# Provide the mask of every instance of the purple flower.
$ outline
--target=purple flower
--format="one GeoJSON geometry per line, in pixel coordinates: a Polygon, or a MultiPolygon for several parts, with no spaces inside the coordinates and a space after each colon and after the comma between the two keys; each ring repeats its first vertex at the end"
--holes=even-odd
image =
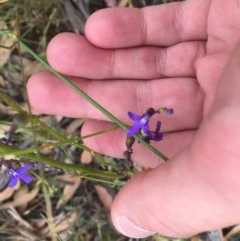
{"type": "Polygon", "coordinates": [[[129,137],[133,136],[139,132],[140,131],[145,133],[145,135],[149,135],[150,133],[149,129],[149,125],[148,124],[151,116],[156,113],[154,109],[153,108],[149,108],[146,113],[141,116],[138,115],[131,112],[128,112],[128,116],[133,120],[135,121],[135,124],[128,129],[127,134],[129,137]]]}
{"type": "Polygon", "coordinates": [[[32,178],[30,176],[26,175],[26,172],[30,169],[30,165],[29,164],[25,164],[24,166],[17,170],[16,170],[12,168],[11,167],[8,171],[8,175],[12,178],[11,179],[8,186],[11,188],[15,186],[17,183],[18,179],[20,179],[26,183],[28,184],[32,182],[32,178]]]}
{"type": "Polygon", "coordinates": [[[145,133],[141,133],[145,141],[150,142],[150,140],[159,141],[161,141],[163,137],[163,133],[160,132],[161,124],[160,120],[159,122],[158,120],[155,131],[151,131],[146,135],[145,133]]]}

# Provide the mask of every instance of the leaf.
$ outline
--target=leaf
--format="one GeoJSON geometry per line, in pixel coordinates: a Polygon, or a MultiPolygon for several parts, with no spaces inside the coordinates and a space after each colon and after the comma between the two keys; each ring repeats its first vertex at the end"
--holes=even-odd
{"type": "Polygon", "coordinates": [[[113,199],[112,195],[108,192],[106,188],[100,185],[96,185],[94,186],[99,198],[103,205],[107,210],[110,210],[113,200],[113,199]]]}
{"type": "Polygon", "coordinates": [[[40,63],[35,61],[26,60],[25,59],[26,63],[24,63],[24,72],[26,76],[29,76],[36,72],[41,71],[39,70],[43,70],[43,68],[40,63]]]}
{"type": "Polygon", "coordinates": [[[5,85],[5,81],[1,75],[0,77],[0,87],[3,87],[5,85]]]}
{"type": "Polygon", "coordinates": [[[224,241],[238,240],[237,239],[236,237],[238,236],[239,238],[240,230],[240,225],[237,225],[233,227],[224,237],[224,241]]]}
{"type": "Polygon", "coordinates": [[[16,102],[6,94],[2,91],[0,91],[0,102],[4,102],[9,106],[10,106],[17,112],[24,115],[25,114],[26,116],[26,113],[24,111],[17,102],[16,102]]]}
{"type": "Polygon", "coordinates": [[[76,174],[71,174],[67,175],[64,175],[56,177],[59,180],[67,182],[64,187],[62,196],[60,200],[58,202],[56,207],[57,209],[60,207],[64,204],[68,202],[73,196],[80,185],[81,183],[81,179],[80,175],[76,174]]]}
{"type": "Polygon", "coordinates": [[[9,198],[14,194],[15,190],[17,190],[19,188],[20,184],[19,182],[14,188],[6,188],[1,192],[0,193],[0,202],[1,202],[8,199],[9,198]]]}
{"type": "Polygon", "coordinates": [[[24,205],[24,204],[29,202],[34,199],[37,195],[39,191],[39,188],[37,187],[23,195],[18,194],[18,192],[22,192],[21,189],[15,193],[14,198],[13,196],[13,201],[8,202],[1,205],[0,204],[0,209],[7,209],[11,207],[18,207],[24,205]]]}
{"type": "MultiPolygon", "coordinates": [[[[1,36],[0,41],[0,69],[6,64],[10,56],[11,52],[11,47],[14,43],[14,39],[9,37],[6,35],[0,35],[1,36]]],[[[5,21],[1,20],[0,21],[0,29],[6,29],[7,31],[7,25],[6,25],[5,21]]]]}
{"type": "Polygon", "coordinates": [[[51,237],[52,233],[51,232],[59,233],[64,231],[68,229],[69,229],[70,225],[76,221],[77,217],[78,216],[76,211],[74,212],[70,212],[66,214],[65,213],[54,218],[54,230],[49,230],[49,226],[48,226],[41,230],[39,232],[40,235],[45,236],[47,234],[48,237],[51,237]]]}
{"type": "MultiPolygon", "coordinates": [[[[23,186],[15,193],[13,197],[14,197],[14,200],[18,200],[19,199],[23,196],[28,195],[29,191],[27,186],[25,185],[23,186]]],[[[28,203],[29,202],[26,202],[24,203],[23,204],[18,206],[19,209],[20,207],[20,211],[23,212],[26,210],[28,203]]],[[[28,201],[30,202],[31,200],[28,201]]]]}
{"type": "Polygon", "coordinates": [[[82,125],[84,121],[83,119],[75,119],[77,120],[73,120],[68,126],[66,130],[67,131],[67,135],[68,134],[76,133],[76,131],[81,125],[82,127],[82,125]]]}
{"type": "Polygon", "coordinates": [[[81,155],[81,158],[80,159],[81,163],[86,164],[90,164],[92,161],[92,154],[89,152],[85,150],[84,149],[81,155]]]}
{"type": "Polygon", "coordinates": [[[8,211],[8,212],[12,217],[13,219],[17,221],[19,226],[23,227],[29,230],[32,230],[33,232],[34,228],[28,221],[24,220],[18,212],[14,207],[10,207],[8,211]]]}

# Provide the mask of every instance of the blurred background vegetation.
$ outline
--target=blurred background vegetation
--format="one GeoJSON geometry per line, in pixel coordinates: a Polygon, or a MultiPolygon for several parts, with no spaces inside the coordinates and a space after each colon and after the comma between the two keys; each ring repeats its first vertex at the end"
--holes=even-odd
{"type": "MultiPolygon", "coordinates": [[[[123,241],[138,240],[125,237],[115,231],[111,224],[109,212],[113,198],[126,180],[111,181],[89,177],[83,178],[75,172],[50,167],[33,171],[34,181],[30,186],[20,182],[14,189],[7,188],[8,178],[4,170],[0,170],[0,241],[14,240],[19,241],[55,241],[59,240],[70,241],[123,241]]],[[[4,35],[0,35],[0,90],[3,94],[0,99],[0,138],[4,137],[16,121],[16,117],[19,113],[15,104],[19,106],[22,110],[36,117],[39,121],[33,125],[17,121],[17,130],[12,137],[13,144],[19,149],[40,146],[39,152],[43,157],[47,156],[55,160],[94,168],[100,170],[119,171],[119,166],[125,168],[124,161],[108,157],[102,157],[74,143],[67,143],[59,145],[59,138],[66,137],[65,141],[74,140],[81,141],[78,137],[83,120],[56,116],[47,116],[30,109],[26,92],[26,82],[31,74],[44,68],[26,50],[18,45],[15,40],[4,35]],[[55,134],[60,132],[60,137],[55,134]],[[7,96],[4,101],[3,96],[7,96]]],[[[172,2],[165,0],[14,0],[0,0],[0,29],[12,32],[17,35],[35,52],[44,59],[47,44],[52,37],[61,32],[68,31],[84,35],[84,25],[89,16],[94,12],[100,9],[110,7],[141,7],[172,2]]],[[[235,241],[240,240],[239,227],[235,227],[224,230],[218,230],[191,238],[194,241],[206,240],[215,241],[235,241]]],[[[157,235],[141,240],[158,241],[169,241],[169,239],[157,235]]],[[[16,159],[16,154],[11,154],[8,159],[16,159]]]]}

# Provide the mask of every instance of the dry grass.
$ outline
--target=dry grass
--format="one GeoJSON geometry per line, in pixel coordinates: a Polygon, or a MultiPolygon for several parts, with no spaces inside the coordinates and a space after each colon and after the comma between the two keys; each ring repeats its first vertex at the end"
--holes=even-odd
{"type": "MultiPolygon", "coordinates": [[[[109,210],[114,196],[119,188],[113,181],[93,179],[93,180],[84,179],[74,172],[53,168],[43,168],[32,171],[34,182],[30,185],[19,184],[14,188],[7,188],[8,180],[3,169],[0,173],[0,241],[14,240],[19,241],[55,241],[59,240],[70,241],[113,241],[123,241],[132,240],[117,233],[113,228],[109,219],[109,210]]],[[[91,0],[85,1],[33,0],[9,1],[0,1],[0,29],[5,29],[20,35],[21,39],[39,55],[44,58],[46,46],[50,39],[55,35],[64,31],[71,31],[84,34],[84,23],[91,13],[101,8],[117,6],[128,7],[139,7],[166,2],[162,0],[107,0],[103,1],[91,0]]],[[[35,129],[31,121],[26,124],[22,120],[12,138],[13,145],[22,148],[36,147],[36,143],[42,147],[40,151],[41,155],[63,162],[69,162],[98,169],[104,168],[116,171],[113,158],[96,156],[86,150],[81,150],[76,146],[68,144],[62,145],[56,145],[57,141],[54,135],[41,126],[46,125],[70,140],[77,138],[83,121],[63,117],[42,115],[38,113],[29,113],[35,116],[40,121],[35,129]]],[[[41,69],[41,65],[30,56],[28,52],[18,46],[12,38],[0,35],[0,89],[24,111],[29,112],[29,106],[25,89],[26,79],[33,73],[41,69]]],[[[11,103],[0,100],[0,138],[6,134],[13,124],[13,120],[18,112],[11,103]]],[[[239,227],[235,227],[228,235],[225,240],[234,240],[233,237],[239,237],[239,227]]],[[[170,240],[159,236],[144,239],[151,241],[170,240]]],[[[198,236],[194,240],[204,240],[219,241],[220,239],[207,238],[198,236]]],[[[12,155],[9,159],[15,159],[17,155],[12,155]]],[[[221,234],[221,230],[215,234],[221,234]]],[[[124,180],[118,183],[123,184],[124,180]]]]}

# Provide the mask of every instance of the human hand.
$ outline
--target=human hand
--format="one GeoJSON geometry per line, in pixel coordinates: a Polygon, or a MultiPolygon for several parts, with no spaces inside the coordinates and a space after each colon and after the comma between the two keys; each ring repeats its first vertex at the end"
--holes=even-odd
{"type": "MultiPolygon", "coordinates": [[[[88,21],[86,27],[86,39],[74,34],[66,33],[58,35],[50,42],[47,52],[49,63],[56,69],[66,75],[75,77],[69,78],[102,105],[124,122],[130,124],[126,112],[130,110],[136,113],[143,113],[149,107],[157,108],[163,106],[174,108],[174,115],[170,117],[162,117],[163,129],[166,133],[162,142],[157,143],[156,147],[171,158],[168,162],[158,166],[161,161],[151,153],[140,145],[134,151],[135,161],[155,168],[137,175],[127,184],[115,199],[112,209],[113,222],[118,229],[128,236],[137,237],[144,237],[156,232],[166,235],[179,237],[188,236],[205,230],[226,226],[239,222],[239,195],[240,181],[238,177],[239,141],[240,130],[238,120],[240,114],[237,107],[239,102],[238,63],[240,59],[240,48],[236,49],[219,83],[219,80],[230,54],[239,41],[239,31],[240,23],[238,1],[209,0],[199,1],[189,0],[185,2],[141,9],[109,9],[97,12],[88,21]],[[127,218],[140,227],[136,230],[125,225],[127,218]]],[[[31,104],[38,110],[45,113],[89,118],[98,120],[90,120],[84,125],[83,134],[94,132],[110,125],[105,117],[48,72],[41,72],[32,76],[27,84],[31,104]]],[[[120,156],[125,148],[126,134],[119,130],[86,141],[87,145],[95,150],[109,155],[120,156]]]]}

